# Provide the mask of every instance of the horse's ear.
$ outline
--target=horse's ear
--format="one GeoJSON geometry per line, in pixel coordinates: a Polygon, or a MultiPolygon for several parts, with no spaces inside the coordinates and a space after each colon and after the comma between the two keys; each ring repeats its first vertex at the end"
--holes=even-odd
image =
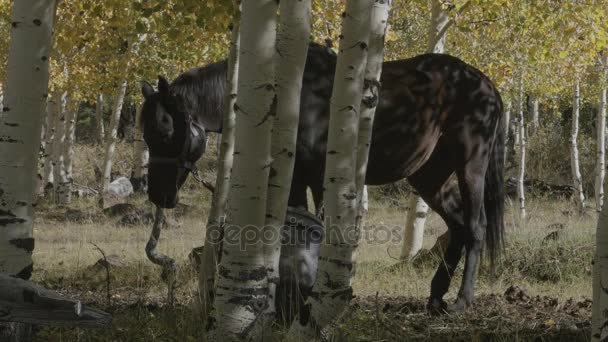
{"type": "Polygon", "coordinates": [[[158,87],[159,93],[163,94],[164,95],[168,95],[169,93],[169,84],[167,80],[167,79],[162,76],[159,75],[158,80],[158,87]]]}
{"type": "Polygon", "coordinates": [[[145,99],[147,99],[155,92],[154,89],[151,84],[146,81],[141,81],[141,87],[142,93],[145,99]]]}

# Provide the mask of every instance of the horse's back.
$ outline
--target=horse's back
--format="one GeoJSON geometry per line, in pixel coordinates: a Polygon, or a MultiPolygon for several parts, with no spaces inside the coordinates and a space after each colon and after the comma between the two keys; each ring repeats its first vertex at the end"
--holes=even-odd
{"type": "Polygon", "coordinates": [[[382,87],[374,124],[366,182],[373,185],[393,182],[411,175],[423,165],[432,154],[440,140],[463,139],[462,134],[467,133],[464,124],[472,121],[479,121],[481,127],[488,116],[497,115],[490,104],[500,102],[500,96],[492,83],[483,73],[455,57],[444,54],[425,54],[408,59],[384,63],[381,80],[382,87]]]}

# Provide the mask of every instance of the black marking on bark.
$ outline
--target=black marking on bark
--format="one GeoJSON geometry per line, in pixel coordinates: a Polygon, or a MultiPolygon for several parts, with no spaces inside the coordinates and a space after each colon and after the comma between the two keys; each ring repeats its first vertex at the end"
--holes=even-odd
{"type": "Polygon", "coordinates": [[[355,111],[355,107],[351,105],[347,105],[349,106],[346,106],[340,109],[339,111],[355,111]]]}
{"type": "Polygon", "coordinates": [[[9,244],[13,245],[19,249],[23,249],[30,253],[34,250],[35,244],[35,239],[33,238],[22,238],[18,239],[13,239],[9,240],[9,244]]]}
{"type": "Polygon", "coordinates": [[[16,274],[16,277],[26,280],[30,279],[33,271],[33,263],[31,263],[20,271],[20,272],[16,274]]]}
{"type": "Polygon", "coordinates": [[[25,223],[26,221],[25,219],[19,218],[11,218],[7,219],[3,218],[0,218],[0,226],[6,226],[10,224],[18,224],[25,223]]]}
{"type": "Polygon", "coordinates": [[[277,176],[278,172],[277,173],[276,169],[271,166],[269,172],[269,178],[273,178],[277,176]]]}
{"type": "Polygon", "coordinates": [[[15,143],[19,142],[18,140],[10,138],[0,138],[0,142],[15,143]]]}
{"type": "Polygon", "coordinates": [[[2,111],[5,112],[9,112],[10,110],[10,108],[5,106],[5,107],[2,108],[2,111]]]}
{"type": "Polygon", "coordinates": [[[428,215],[424,212],[416,212],[416,218],[424,218],[428,215]]]}
{"type": "Polygon", "coordinates": [[[22,201],[18,201],[17,200],[16,205],[21,206],[27,206],[27,202],[22,201]]]}
{"type": "Polygon", "coordinates": [[[277,95],[275,94],[273,98],[272,102],[269,109],[262,119],[262,121],[253,127],[258,127],[265,123],[270,117],[275,117],[276,115],[277,101],[277,95]]]}
{"type": "Polygon", "coordinates": [[[34,19],[33,21],[34,25],[39,26],[43,23],[42,22],[40,19],[34,19]]]}
{"type": "Polygon", "coordinates": [[[334,150],[329,150],[331,151],[327,151],[327,154],[332,155],[340,153],[334,150]]]}
{"type": "Polygon", "coordinates": [[[352,200],[357,198],[356,194],[355,194],[349,193],[351,194],[343,194],[343,197],[347,200],[352,200]]]}
{"type": "Polygon", "coordinates": [[[22,23],[20,22],[14,21],[16,22],[12,22],[11,26],[14,28],[15,28],[22,23]]]}
{"type": "Polygon", "coordinates": [[[366,42],[360,42],[360,44],[359,45],[362,50],[368,49],[367,48],[368,46],[366,42]]]}
{"type": "Polygon", "coordinates": [[[14,123],[4,122],[5,125],[11,127],[17,127],[20,125],[16,123],[14,123]]]}
{"type": "Polygon", "coordinates": [[[46,56],[42,56],[41,59],[42,61],[46,62],[48,59],[48,57],[46,56]]]}
{"type": "Polygon", "coordinates": [[[12,212],[7,210],[0,209],[0,216],[4,216],[13,217],[13,218],[17,216],[12,212]]]}

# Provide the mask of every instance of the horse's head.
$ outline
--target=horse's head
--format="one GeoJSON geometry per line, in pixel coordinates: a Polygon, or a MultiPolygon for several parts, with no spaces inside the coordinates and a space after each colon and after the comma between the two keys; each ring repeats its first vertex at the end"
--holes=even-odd
{"type": "Polygon", "coordinates": [[[193,120],[191,115],[188,111],[181,96],[173,92],[167,80],[163,77],[159,76],[157,92],[148,82],[142,82],[142,90],[145,100],[142,107],[141,117],[144,135],[144,139],[148,145],[150,156],[148,175],[148,197],[156,205],[165,208],[174,208],[178,201],[178,191],[185,181],[189,172],[195,171],[195,162],[204,154],[206,143],[206,133],[204,127],[193,120]]]}

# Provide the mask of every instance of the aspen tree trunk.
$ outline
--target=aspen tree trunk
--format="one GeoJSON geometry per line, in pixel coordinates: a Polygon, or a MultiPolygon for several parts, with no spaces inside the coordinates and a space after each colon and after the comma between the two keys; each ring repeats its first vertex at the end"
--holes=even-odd
{"type": "MultiPolygon", "coordinates": [[[[417,193],[412,192],[408,201],[408,209],[406,223],[404,229],[404,243],[402,247],[400,259],[405,260],[410,260],[414,256],[422,249],[425,223],[428,216],[429,207],[421,197],[417,193]]],[[[446,30],[450,20],[447,12],[443,9],[440,0],[433,0],[432,5],[431,22],[429,27],[427,52],[432,53],[444,53],[447,36],[446,30]]]]}
{"type": "Polygon", "coordinates": [[[365,179],[371,143],[373,124],[376,110],[380,96],[380,80],[384,56],[384,44],[387,31],[389,14],[391,7],[393,1],[376,1],[372,9],[370,20],[369,44],[366,67],[364,77],[364,83],[361,103],[357,143],[356,168],[355,182],[358,196],[357,201],[358,209],[356,222],[359,229],[362,224],[362,218],[368,209],[368,199],[367,186],[365,186],[365,179]]]}
{"type": "Polygon", "coordinates": [[[56,95],[55,106],[56,116],[58,117],[57,124],[55,128],[55,136],[53,148],[53,172],[54,186],[53,190],[54,196],[54,201],[60,205],[65,198],[65,188],[61,186],[67,183],[65,164],[64,146],[66,139],[66,108],[70,99],[66,91],[56,95]]]}
{"type": "MultiPolygon", "coordinates": [[[[280,19],[277,35],[277,42],[275,58],[277,104],[271,138],[271,148],[272,164],[268,182],[265,227],[272,230],[274,238],[269,241],[264,240],[265,251],[264,252],[269,272],[267,278],[271,280],[279,280],[279,263],[281,248],[281,242],[280,233],[285,220],[296,153],[296,142],[300,110],[300,97],[303,77],[311,30],[311,0],[282,0],[279,7],[280,19]]],[[[267,319],[273,320],[276,313],[274,300],[270,300],[266,311],[267,319]]],[[[277,281],[270,281],[269,286],[270,299],[275,299],[277,281]]]]}
{"type": "Polygon", "coordinates": [[[95,116],[96,124],[95,129],[96,139],[98,143],[102,143],[105,141],[104,124],[103,118],[104,102],[104,95],[101,93],[99,93],[97,98],[96,105],[95,116]]]}
{"type": "Polygon", "coordinates": [[[575,202],[579,213],[583,212],[585,208],[585,199],[583,191],[582,177],[580,172],[579,155],[578,147],[577,143],[579,128],[580,100],[580,82],[577,74],[574,87],[573,108],[570,142],[571,158],[571,167],[573,180],[573,184],[575,189],[575,202]]]}
{"type": "Polygon", "coordinates": [[[134,139],[134,169],[131,181],[134,187],[134,191],[139,192],[145,192],[147,188],[147,180],[149,157],[149,152],[143,136],[143,131],[140,127],[139,123],[141,118],[142,105],[138,105],[136,111],[136,121],[134,139]]]}
{"type": "Polygon", "coordinates": [[[600,102],[596,125],[596,130],[597,142],[596,147],[597,155],[596,168],[595,191],[596,209],[599,213],[603,207],[604,193],[604,183],[606,162],[605,161],[605,150],[606,128],[607,96],[607,88],[606,83],[608,80],[608,55],[606,56],[602,56],[602,68],[603,66],[601,81],[600,102]]]}
{"type": "Polygon", "coordinates": [[[57,185],[58,203],[65,206],[71,202],[73,179],[72,173],[73,155],[73,146],[75,138],[75,134],[77,115],[77,109],[78,107],[76,103],[72,103],[66,108],[65,119],[65,139],[62,147],[63,161],[63,175],[57,185]]]}
{"type": "Polygon", "coordinates": [[[519,137],[519,155],[517,188],[517,192],[519,200],[519,211],[522,224],[525,223],[526,216],[525,201],[525,194],[524,183],[525,173],[526,151],[525,121],[523,106],[524,97],[523,86],[523,72],[522,70],[518,84],[518,123],[517,130],[519,137]]]}
{"type": "Polygon", "coordinates": [[[593,266],[593,303],[592,314],[591,341],[605,341],[608,336],[608,242],[608,206],[603,206],[599,215],[596,232],[596,248],[593,266]]]}
{"type": "MultiPolygon", "coordinates": [[[[202,317],[205,322],[210,313],[215,290],[214,285],[223,230],[223,226],[225,222],[225,212],[227,199],[229,191],[234,149],[235,107],[237,96],[240,41],[240,10],[237,10],[232,28],[231,48],[228,60],[226,95],[224,102],[224,111],[221,141],[219,152],[218,165],[215,188],[212,199],[211,206],[206,226],[205,241],[199,275],[199,292],[202,317]]],[[[240,7],[235,4],[235,8],[240,7]]]]}
{"type": "MultiPolygon", "coordinates": [[[[504,110],[505,119],[503,120],[504,128],[503,126],[506,142],[505,140],[505,145],[508,146],[510,142],[508,141],[510,137],[509,132],[510,134],[510,124],[511,116],[512,104],[512,100],[511,102],[510,100],[506,102],[505,111],[504,110]]],[[[504,159],[506,162],[508,153],[508,148],[504,148],[504,159]]]]}
{"type": "Polygon", "coordinates": [[[535,96],[532,101],[532,115],[531,119],[532,127],[532,131],[534,132],[538,131],[539,127],[540,127],[539,114],[539,101],[535,96]]]}
{"type": "Polygon", "coordinates": [[[408,210],[406,225],[406,228],[404,234],[404,241],[401,252],[400,258],[401,260],[410,261],[419,253],[422,248],[423,242],[424,226],[427,216],[429,208],[425,201],[415,193],[411,193],[407,206],[408,210]]]}
{"type": "Polygon", "coordinates": [[[330,117],[324,180],[325,222],[325,237],[321,247],[316,281],[301,317],[292,324],[290,331],[291,336],[305,340],[313,339],[341,314],[352,298],[352,273],[354,265],[353,253],[358,243],[360,233],[356,224],[358,194],[356,181],[357,151],[351,146],[357,146],[360,111],[365,70],[367,62],[367,50],[370,31],[370,16],[374,0],[348,0],[342,21],[342,31],[330,109],[330,117]]]}
{"type": "Polygon", "coordinates": [[[28,279],[33,269],[32,252],[34,247],[33,228],[33,199],[41,129],[44,116],[44,110],[47,97],[49,73],[49,61],[55,2],[44,0],[22,0],[13,2],[12,17],[12,25],[7,72],[7,88],[0,130],[0,190],[0,272],[28,279]]]}
{"type": "Polygon", "coordinates": [[[55,105],[52,98],[47,101],[46,112],[47,112],[45,128],[45,143],[44,152],[43,181],[43,185],[46,190],[50,185],[54,187],[53,168],[53,153],[55,134],[56,118],[58,117],[55,109],[55,105]]]}
{"type": "Polygon", "coordinates": [[[218,267],[216,289],[208,340],[263,340],[271,332],[262,316],[271,301],[275,299],[269,296],[268,262],[265,258],[262,236],[266,210],[267,188],[271,161],[270,150],[271,131],[276,110],[276,95],[274,66],[277,2],[273,0],[243,1],[241,20],[241,56],[247,56],[239,61],[238,94],[235,110],[236,114],[234,160],[226,210],[227,218],[222,249],[221,262],[218,267]],[[229,235],[240,239],[228,239],[229,235]]]}
{"type": "Polygon", "coordinates": [[[114,104],[108,129],[106,143],[103,166],[102,184],[101,188],[103,193],[107,193],[108,191],[111,180],[112,160],[114,155],[117,136],[118,125],[124,101],[128,82],[126,79],[122,81],[114,99],[114,104]]]}

